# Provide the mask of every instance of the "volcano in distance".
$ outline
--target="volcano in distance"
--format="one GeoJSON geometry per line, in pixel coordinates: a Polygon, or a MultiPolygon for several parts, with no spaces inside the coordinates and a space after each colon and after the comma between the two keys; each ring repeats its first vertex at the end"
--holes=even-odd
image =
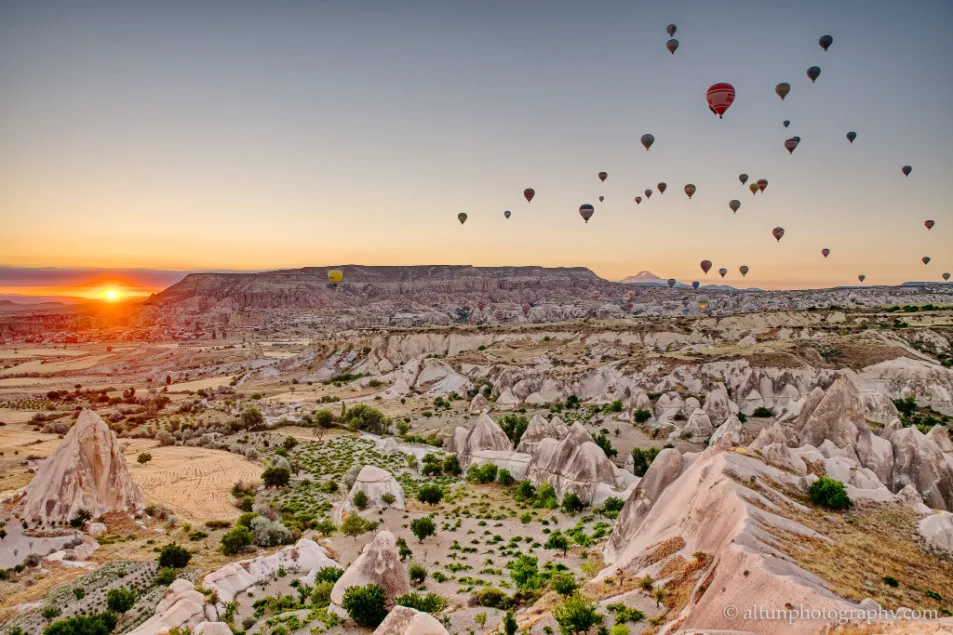
{"type": "MultiPolygon", "coordinates": [[[[641,286],[667,286],[667,280],[659,277],[655,274],[647,270],[643,270],[632,276],[629,276],[619,281],[622,284],[627,284],[641,286]]],[[[707,284],[703,284],[699,287],[714,290],[734,290],[735,288],[729,285],[707,284]]],[[[691,288],[691,285],[680,282],[676,282],[676,288],[691,288]]]]}

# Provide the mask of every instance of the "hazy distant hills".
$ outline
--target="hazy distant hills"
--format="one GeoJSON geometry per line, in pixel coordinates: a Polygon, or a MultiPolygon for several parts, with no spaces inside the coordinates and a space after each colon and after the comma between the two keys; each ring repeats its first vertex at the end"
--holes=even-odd
{"type": "MultiPolygon", "coordinates": [[[[667,286],[667,280],[659,277],[655,274],[647,270],[643,270],[632,276],[629,276],[619,281],[622,284],[626,284],[642,286],[667,286]]],[[[711,284],[703,284],[699,287],[711,290],[719,290],[728,291],[735,290],[735,287],[729,285],[711,284]]],[[[676,282],[676,288],[684,289],[692,286],[682,282],[676,282]]]]}

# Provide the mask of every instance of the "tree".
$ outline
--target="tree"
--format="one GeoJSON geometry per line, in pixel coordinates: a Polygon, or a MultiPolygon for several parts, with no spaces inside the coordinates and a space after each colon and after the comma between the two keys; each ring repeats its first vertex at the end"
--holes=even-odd
{"type": "Polygon", "coordinates": [[[516,447],[529,425],[528,419],[521,415],[507,414],[502,417],[499,422],[499,426],[516,447]]]}
{"type": "Polygon", "coordinates": [[[574,515],[584,509],[584,504],[575,492],[570,492],[564,495],[562,503],[562,510],[569,515],[574,515]]]}
{"type": "Polygon", "coordinates": [[[383,621],[387,614],[385,603],[385,593],[383,588],[375,584],[370,584],[362,587],[352,586],[345,590],[341,605],[358,625],[371,628],[375,628],[383,621]]]}
{"type": "Polygon", "coordinates": [[[84,508],[80,508],[76,513],[74,517],[69,521],[70,526],[78,529],[84,527],[92,518],[92,513],[84,508]]]}
{"type": "Polygon", "coordinates": [[[169,567],[179,569],[186,567],[193,555],[186,549],[173,542],[164,546],[161,550],[158,559],[158,564],[160,568],[164,568],[169,567]]]}
{"type": "Polygon", "coordinates": [[[258,409],[253,407],[248,407],[243,412],[241,416],[241,422],[244,428],[250,430],[256,430],[264,425],[264,417],[258,409]]]}
{"type": "Polygon", "coordinates": [[[509,487],[515,484],[515,479],[509,471],[504,469],[499,470],[497,480],[499,484],[504,486],[509,487]]]}
{"type": "Polygon", "coordinates": [[[151,453],[143,453],[139,454],[137,458],[137,462],[142,465],[144,465],[153,459],[151,453]]]}
{"type": "Polygon", "coordinates": [[[330,411],[326,409],[322,409],[314,412],[312,416],[313,420],[319,427],[327,429],[333,427],[335,419],[335,415],[330,411]]]}
{"type": "Polygon", "coordinates": [[[429,484],[419,487],[417,494],[417,499],[421,502],[433,506],[439,504],[443,498],[443,490],[440,486],[433,484],[429,484]]]}
{"type": "Polygon", "coordinates": [[[456,455],[448,455],[443,462],[443,472],[450,475],[459,475],[461,471],[461,467],[458,459],[456,455]]]}
{"type": "Polygon", "coordinates": [[[0,527],[0,541],[1,541],[6,537],[7,533],[5,529],[6,528],[0,527]]]}
{"type": "Polygon", "coordinates": [[[407,467],[412,470],[417,471],[419,465],[419,461],[415,455],[410,454],[406,456],[407,467]]]}
{"type": "Polygon", "coordinates": [[[282,446],[285,450],[289,451],[298,445],[298,440],[291,436],[287,436],[284,440],[282,446]]]}
{"type": "Polygon", "coordinates": [[[594,438],[595,443],[601,448],[602,448],[608,458],[614,458],[619,452],[613,447],[610,439],[604,430],[594,438]]]}
{"type": "Polygon", "coordinates": [[[519,588],[535,588],[539,586],[538,563],[538,559],[534,557],[522,554],[516,560],[508,562],[507,566],[510,570],[510,576],[519,588]]]}
{"type": "Polygon", "coordinates": [[[318,523],[315,528],[321,535],[325,537],[329,537],[338,531],[338,526],[332,521],[327,519],[318,523]]]}
{"type": "Polygon", "coordinates": [[[381,498],[382,502],[389,506],[396,502],[396,496],[392,493],[389,492],[382,495],[381,498]]]}
{"type": "Polygon", "coordinates": [[[57,621],[45,628],[42,635],[108,635],[115,627],[117,620],[115,615],[108,613],[95,614],[97,615],[75,617],[57,621]]]}
{"type": "Polygon", "coordinates": [[[633,458],[634,474],[640,477],[644,476],[649,467],[661,450],[657,447],[653,446],[646,450],[638,448],[634,448],[631,453],[633,458]]]}
{"type": "Polygon", "coordinates": [[[437,613],[447,608],[448,602],[444,597],[432,592],[424,595],[414,592],[397,597],[395,601],[397,605],[409,607],[418,611],[432,614],[437,613]]]}
{"type": "Polygon", "coordinates": [[[553,609],[552,614],[559,626],[562,635],[577,635],[581,633],[585,633],[595,625],[603,621],[603,616],[597,612],[596,604],[577,593],[575,593],[553,609]]]}
{"type": "Polygon", "coordinates": [[[374,408],[366,404],[357,404],[346,410],[341,421],[353,431],[362,431],[374,434],[387,434],[391,425],[391,420],[382,413],[374,408]]]}
{"type": "Polygon", "coordinates": [[[347,536],[355,538],[355,539],[362,534],[370,531],[372,523],[371,523],[359,515],[353,514],[355,515],[348,516],[341,525],[341,531],[347,536]]]}
{"type": "Polygon", "coordinates": [[[252,544],[254,537],[251,531],[246,527],[242,525],[238,525],[221,537],[220,542],[222,552],[226,555],[234,555],[240,552],[252,544]]]}
{"type": "Polygon", "coordinates": [[[550,586],[554,591],[563,596],[569,596],[577,589],[577,585],[573,576],[567,573],[558,573],[553,575],[550,581],[550,586]]]}
{"type": "Polygon", "coordinates": [[[849,508],[854,503],[849,497],[843,483],[835,479],[830,478],[826,476],[822,476],[809,487],[808,493],[813,503],[830,509],[839,510],[844,510],[849,508]]]}
{"type": "Polygon", "coordinates": [[[479,613],[474,616],[474,621],[482,630],[485,626],[486,622],[488,618],[487,613],[484,611],[479,613]]]}
{"type": "Polygon", "coordinates": [[[561,550],[565,556],[570,545],[569,539],[560,531],[558,529],[550,534],[544,546],[546,549],[557,550],[561,550]]]}
{"type": "Polygon", "coordinates": [[[435,534],[436,532],[436,524],[431,516],[425,516],[411,520],[410,527],[411,531],[418,539],[421,543],[426,538],[435,534]]]}
{"type": "Polygon", "coordinates": [[[513,615],[511,611],[507,611],[504,616],[503,621],[503,627],[505,635],[515,635],[517,628],[517,624],[513,615]]]}
{"type": "Polygon", "coordinates": [[[652,595],[654,600],[655,598],[658,608],[664,600],[666,596],[666,592],[664,588],[660,586],[654,588],[652,595]]]}
{"type": "Polygon", "coordinates": [[[280,488],[285,486],[289,483],[291,476],[291,472],[290,468],[282,466],[271,466],[262,471],[261,478],[264,484],[268,487],[280,488]]]}
{"type": "Polygon", "coordinates": [[[481,465],[471,465],[468,469],[466,475],[466,479],[471,482],[483,484],[490,483],[496,480],[498,472],[497,466],[492,463],[488,463],[481,465]]]}
{"type": "Polygon", "coordinates": [[[412,584],[418,586],[424,582],[427,576],[427,569],[418,563],[414,562],[408,568],[408,575],[412,584]]]}
{"type": "Polygon", "coordinates": [[[135,604],[138,598],[135,590],[129,590],[124,587],[119,587],[108,590],[107,598],[107,608],[114,613],[123,614],[130,610],[135,604]]]}
{"type": "Polygon", "coordinates": [[[368,503],[368,499],[366,495],[363,490],[359,490],[354,494],[352,498],[352,502],[357,509],[363,510],[367,507],[368,503]]]}

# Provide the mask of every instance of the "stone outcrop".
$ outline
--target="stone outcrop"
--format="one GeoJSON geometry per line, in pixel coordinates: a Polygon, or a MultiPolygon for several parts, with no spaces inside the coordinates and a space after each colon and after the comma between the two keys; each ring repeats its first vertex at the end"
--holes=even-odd
{"type": "Polygon", "coordinates": [[[489,403],[485,396],[482,393],[478,393],[471,401],[468,412],[472,415],[478,415],[483,412],[489,410],[489,403]]]}
{"type": "Polygon", "coordinates": [[[513,451],[513,444],[500,427],[488,414],[482,413],[470,428],[457,427],[454,431],[453,435],[448,438],[445,447],[447,452],[456,453],[463,470],[468,467],[471,455],[475,452],[482,450],[513,451]]]}
{"type": "Polygon", "coordinates": [[[744,445],[745,439],[745,432],[742,424],[737,416],[731,415],[722,425],[715,429],[713,434],[709,442],[710,446],[720,445],[722,447],[728,447],[744,445]]]}
{"type": "Polygon", "coordinates": [[[930,515],[920,521],[918,528],[919,533],[933,546],[953,553],[953,512],[942,512],[930,515]]]}
{"type": "Polygon", "coordinates": [[[157,606],[153,616],[137,627],[126,634],[129,635],[156,635],[160,633],[166,633],[174,627],[183,627],[191,629],[206,621],[205,597],[201,592],[197,591],[192,583],[185,579],[180,578],[171,583],[157,606]]]}
{"type": "Polygon", "coordinates": [[[309,574],[326,567],[337,567],[338,565],[319,544],[309,539],[301,539],[294,545],[286,547],[272,555],[231,563],[205,576],[203,586],[217,593],[219,602],[223,604],[234,600],[236,596],[260,582],[269,578],[281,568],[292,574],[309,574]]]}
{"type": "Polygon", "coordinates": [[[710,419],[707,413],[700,408],[696,408],[688,418],[688,421],[682,431],[682,436],[692,442],[697,443],[703,443],[712,437],[714,430],[710,419]]]}
{"type": "Polygon", "coordinates": [[[344,511],[352,511],[357,509],[353,501],[357,492],[363,492],[367,500],[367,508],[382,508],[391,507],[404,510],[405,502],[403,489],[391,473],[375,466],[365,465],[359,473],[344,504],[344,511]],[[387,493],[393,495],[395,500],[390,506],[382,500],[387,493]]]}
{"type": "Polygon", "coordinates": [[[384,589],[387,609],[393,608],[397,597],[409,592],[410,588],[406,571],[399,558],[396,539],[390,531],[385,530],[378,533],[373,540],[366,545],[362,552],[335,583],[330,596],[332,609],[339,615],[345,616],[346,612],[340,607],[346,589],[353,586],[365,586],[372,583],[379,585],[384,589]]]}
{"type": "Polygon", "coordinates": [[[569,429],[558,417],[554,417],[551,421],[547,421],[544,416],[540,414],[536,414],[530,422],[526,430],[520,439],[517,452],[529,454],[533,454],[540,441],[547,438],[559,440],[566,436],[569,429]]]}
{"type": "Polygon", "coordinates": [[[47,524],[52,522],[63,523],[70,520],[81,509],[86,509],[95,517],[109,511],[139,513],[144,507],[144,501],[140,490],[131,477],[116,436],[96,413],[90,410],[84,410],[53,454],[44,461],[27,489],[22,518],[47,524]]]}
{"type": "Polygon", "coordinates": [[[448,632],[437,619],[430,615],[408,607],[398,606],[388,613],[384,621],[378,626],[372,635],[448,635],[448,632]]]}
{"type": "Polygon", "coordinates": [[[894,467],[891,490],[898,491],[908,485],[913,485],[920,493],[925,504],[935,509],[948,510],[953,509],[953,462],[947,459],[936,444],[932,442],[915,427],[910,427],[895,432],[891,437],[894,453],[894,467]]]}

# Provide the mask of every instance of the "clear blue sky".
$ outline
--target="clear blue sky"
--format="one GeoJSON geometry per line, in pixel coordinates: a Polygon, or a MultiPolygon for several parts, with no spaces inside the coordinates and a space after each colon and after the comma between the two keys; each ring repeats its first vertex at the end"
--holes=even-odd
{"type": "Polygon", "coordinates": [[[705,257],[735,273],[741,263],[752,268],[746,282],[769,288],[847,284],[863,271],[871,284],[932,279],[953,268],[953,217],[948,192],[953,166],[953,2],[860,1],[750,2],[592,3],[486,1],[465,7],[453,2],[159,2],[0,2],[0,264],[18,266],[254,269],[352,263],[377,264],[582,265],[614,280],[647,268],[661,276],[704,280],[697,263],[705,257]],[[721,121],[707,111],[705,90],[719,80],[734,84],[738,98],[721,121]],[[754,197],[736,180],[740,172],[771,182],[765,194],[754,197]],[[670,189],[637,207],[632,198],[661,181],[670,189]],[[596,215],[586,226],[575,211],[582,202],[596,205],[596,215]],[[678,24],[676,55],[665,50],[668,23],[678,24]],[[784,103],[773,92],[780,80],[793,86],[784,103]],[[801,146],[789,157],[782,141],[800,135],[801,146]],[[645,131],[657,138],[648,154],[638,143],[645,131]],[[804,73],[811,64],[824,69],[816,85],[804,73]],[[780,245],[769,234],[776,224],[788,230],[780,245]],[[816,39],[832,33],[834,45],[824,53],[816,39]],[[526,186],[538,191],[531,206],[520,195],[526,186]],[[690,202],[681,190],[689,181],[699,189],[690,202]],[[734,197],[743,203],[736,216],[727,207],[734,197]],[[455,219],[461,210],[470,216],[464,228],[455,219]],[[930,233],[921,224],[929,217],[938,223],[930,233]],[[915,169],[908,179],[899,170],[908,162],[915,169]],[[853,146],[844,137],[849,129],[859,133],[853,146]],[[818,253],[823,246],[834,251],[826,262],[818,253]]]}

